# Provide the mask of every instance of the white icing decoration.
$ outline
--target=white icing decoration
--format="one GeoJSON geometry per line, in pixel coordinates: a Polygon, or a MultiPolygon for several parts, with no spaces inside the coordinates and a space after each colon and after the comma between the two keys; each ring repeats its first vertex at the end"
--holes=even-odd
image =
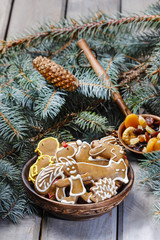
{"type": "Polygon", "coordinates": [[[113,155],[114,156],[110,159],[112,160],[118,156],[112,151],[115,151],[114,147],[112,150],[111,148],[111,152],[113,155]]]}
{"type": "MultiPolygon", "coordinates": [[[[59,188],[57,186],[55,195],[57,200],[59,201],[63,200],[59,198],[58,195],[59,188]]],[[[61,188],[63,189],[63,193],[64,197],[66,196],[65,191],[65,187],[61,188]]]]}
{"type": "Polygon", "coordinates": [[[100,158],[99,159],[95,158],[97,159],[92,158],[92,156],[89,156],[88,160],[91,161],[107,161],[108,163],[108,159],[104,159],[100,158]]]}
{"type": "Polygon", "coordinates": [[[69,172],[71,173],[69,174],[74,174],[78,171],[75,170],[73,170],[69,172]]]}
{"type": "Polygon", "coordinates": [[[69,169],[71,168],[67,167],[67,171],[71,170],[69,169]]]}
{"type": "MultiPolygon", "coordinates": [[[[94,154],[90,153],[90,150],[89,153],[91,156],[95,156],[105,151],[107,149],[105,148],[100,151],[94,154]]],[[[94,148],[94,149],[98,149],[98,148],[102,147],[101,143],[100,145],[94,148]]],[[[92,149],[91,148],[91,150],[92,150],[92,149]]]]}
{"type": "MultiPolygon", "coordinates": [[[[121,169],[116,169],[116,172],[119,172],[120,170],[121,169]]],[[[123,172],[123,169],[122,170],[123,172]]]]}
{"type": "Polygon", "coordinates": [[[62,203],[74,204],[76,202],[72,201],[68,201],[63,199],[61,202],[62,203]]]}
{"type": "Polygon", "coordinates": [[[47,191],[50,187],[52,183],[53,183],[55,179],[61,177],[63,179],[64,179],[63,166],[64,165],[60,163],[56,163],[58,164],[55,164],[45,167],[38,175],[35,181],[35,185],[37,190],[38,190],[38,192],[42,193],[47,191]],[[46,179],[48,180],[47,178],[49,177],[49,181],[46,181],[46,179]],[[39,187],[38,185],[39,183],[39,187]]]}
{"type": "Polygon", "coordinates": [[[76,142],[79,147],[82,143],[82,141],[81,140],[77,140],[76,142]]]}
{"type": "MultiPolygon", "coordinates": [[[[105,178],[101,179],[97,182],[95,182],[95,186],[93,187],[94,193],[95,195],[99,196],[102,200],[102,201],[106,199],[111,198],[112,196],[117,194],[117,191],[116,191],[118,187],[115,185],[115,181],[110,179],[111,178],[105,178]]],[[[98,199],[96,199],[96,202],[98,202],[98,199]]]]}

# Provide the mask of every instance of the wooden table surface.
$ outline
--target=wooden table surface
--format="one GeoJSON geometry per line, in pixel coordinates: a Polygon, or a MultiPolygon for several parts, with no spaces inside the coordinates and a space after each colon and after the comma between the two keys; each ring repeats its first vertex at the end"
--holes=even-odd
{"type": "MultiPolygon", "coordinates": [[[[124,202],[110,212],[93,220],[77,222],[57,219],[45,213],[43,217],[35,215],[27,216],[16,225],[6,220],[0,220],[0,240],[6,240],[10,239],[15,240],[39,240],[37,239],[46,240],[72,240],[70,239],[79,240],[141,240],[156,240],[160,239],[160,224],[155,222],[152,215],[153,197],[150,193],[142,190],[138,180],[139,168],[136,158],[129,154],[129,159],[134,169],[135,175],[135,180],[133,188],[131,192],[124,202]]],[[[117,14],[117,12],[138,12],[143,11],[148,4],[156,2],[155,0],[0,0],[0,39],[11,39],[21,35],[20,33],[24,33],[25,29],[29,29],[33,27],[50,19],[57,22],[62,17],[78,18],[80,16],[87,16],[90,10],[93,12],[99,9],[101,9],[108,14],[117,14]]]]}

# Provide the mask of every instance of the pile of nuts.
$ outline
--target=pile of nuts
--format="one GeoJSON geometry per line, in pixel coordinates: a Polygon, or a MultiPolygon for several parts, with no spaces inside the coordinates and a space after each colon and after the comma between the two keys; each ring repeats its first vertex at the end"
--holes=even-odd
{"type": "Polygon", "coordinates": [[[126,128],[123,133],[122,135],[122,139],[123,141],[126,145],[134,150],[142,152],[149,152],[156,151],[160,150],[160,121],[155,119],[151,116],[147,116],[146,118],[140,115],[138,116],[134,114],[129,114],[126,118],[124,122],[126,128]]]}

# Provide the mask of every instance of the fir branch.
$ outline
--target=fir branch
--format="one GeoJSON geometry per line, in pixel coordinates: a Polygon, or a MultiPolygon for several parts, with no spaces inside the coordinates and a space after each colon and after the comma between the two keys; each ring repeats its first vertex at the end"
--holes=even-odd
{"type": "Polygon", "coordinates": [[[14,166],[9,162],[4,160],[1,160],[0,169],[0,177],[1,181],[12,182],[12,183],[15,182],[19,181],[20,171],[14,166]]]}
{"type": "MultiPolygon", "coordinates": [[[[160,194],[160,151],[144,154],[144,159],[139,159],[141,168],[142,168],[140,171],[141,181],[140,181],[143,186],[149,186],[149,187],[156,197],[158,199],[159,198],[160,194]]],[[[156,218],[160,220],[159,201],[157,200],[157,202],[154,207],[155,207],[154,212],[156,218]]]]}
{"type": "Polygon", "coordinates": [[[134,94],[126,99],[127,102],[131,110],[136,113],[140,107],[147,105],[152,111],[154,114],[154,112],[159,115],[160,114],[159,110],[160,98],[160,90],[159,86],[155,86],[151,84],[146,80],[146,81],[140,84],[138,84],[134,85],[134,94]]]}
{"type": "Polygon", "coordinates": [[[35,115],[41,117],[39,118],[47,120],[48,117],[52,118],[52,119],[56,117],[60,111],[60,110],[62,106],[65,102],[65,100],[63,96],[66,94],[63,92],[58,91],[53,88],[49,89],[48,87],[48,91],[46,91],[42,94],[38,96],[36,100],[34,102],[34,106],[33,106],[35,113],[35,115]]]}
{"type": "Polygon", "coordinates": [[[135,66],[135,67],[131,69],[127,72],[120,73],[122,74],[119,77],[120,86],[122,86],[122,88],[125,84],[129,84],[132,80],[138,79],[136,78],[140,77],[141,74],[145,74],[148,69],[149,65],[148,63],[140,63],[140,64],[135,66]]]}
{"type": "MultiPolygon", "coordinates": [[[[32,142],[36,142],[38,141],[46,136],[50,136],[50,134],[52,134],[56,136],[58,134],[55,131],[57,128],[58,130],[64,127],[64,125],[67,125],[69,121],[70,122],[76,114],[74,113],[70,113],[72,114],[69,114],[65,117],[64,118],[62,121],[60,121],[57,123],[53,125],[47,129],[29,139],[32,142]]],[[[58,137],[61,138],[61,137],[62,136],[58,137]]],[[[66,136],[65,138],[67,138],[66,136]]]]}
{"type": "Polygon", "coordinates": [[[157,220],[160,221],[160,202],[157,202],[154,206],[154,215],[157,220]]]}
{"type": "Polygon", "coordinates": [[[85,111],[76,115],[73,119],[74,120],[69,123],[69,126],[76,125],[83,131],[86,132],[90,131],[93,135],[93,133],[105,134],[105,133],[107,129],[107,120],[106,118],[94,113],[93,111],[93,113],[85,111]]]}
{"type": "Polygon", "coordinates": [[[25,119],[21,113],[20,113],[18,108],[17,107],[11,108],[3,106],[3,107],[4,108],[0,107],[0,126],[1,136],[6,140],[10,142],[12,142],[15,138],[18,140],[22,139],[23,137],[27,135],[27,127],[25,119]]]}
{"type": "Polygon", "coordinates": [[[100,27],[103,28],[108,28],[112,26],[118,26],[124,24],[132,23],[135,22],[137,23],[142,22],[142,23],[146,22],[150,22],[150,25],[159,21],[160,20],[159,15],[143,15],[145,16],[126,17],[118,19],[113,19],[109,21],[104,21],[104,20],[86,23],[80,26],[74,25],[70,27],[56,28],[51,27],[48,31],[40,32],[39,32],[33,35],[28,36],[24,38],[15,40],[16,41],[9,41],[8,43],[4,41],[2,42],[1,53],[4,54],[8,48],[10,48],[17,45],[21,45],[27,42],[31,43],[31,41],[38,38],[39,37],[44,38],[51,34],[52,34],[52,38],[54,36],[56,37],[60,35],[62,36],[64,34],[69,34],[68,38],[69,37],[73,39],[74,38],[75,38],[78,33],[82,33],[85,31],[89,31],[91,28],[93,32],[94,28],[95,29],[99,31],[100,27]]]}

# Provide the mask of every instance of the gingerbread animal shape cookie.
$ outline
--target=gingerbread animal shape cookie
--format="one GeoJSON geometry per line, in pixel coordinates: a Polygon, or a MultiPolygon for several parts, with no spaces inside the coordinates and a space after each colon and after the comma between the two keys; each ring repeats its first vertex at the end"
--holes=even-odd
{"type": "Polygon", "coordinates": [[[92,193],[92,196],[91,194],[90,199],[94,202],[99,202],[112,197],[113,196],[117,194],[117,191],[118,187],[116,186],[116,182],[110,178],[102,178],[104,179],[99,179],[98,181],[93,183],[93,187],[90,188],[90,189],[92,193]]]}
{"type": "Polygon", "coordinates": [[[57,164],[58,163],[65,162],[69,160],[72,161],[74,161],[74,158],[77,150],[76,149],[72,144],[70,145],[64,142],[63,143],[63,147],[62,147],[58,150],[57,150],[55,154],[57,164]]]}
{"type": "Polygon", "coordinates": [[[105,159],[99,156],[94,157],[96,158],[91,157],[90,153],[91,147],[91,145],[84,141],[83,143],[81,140],[77,140],[77,143],[78,149],[76,154],[75,157],[76,162],[84,162],[96,164],[103,165],[107,165],[108,163],[108,159],[105,159]]]}
{"type": "Polygon", "coordinates": [[[123,160],[125,156],[125,153],[122,146],[118,145],[117,142],[116,138],[112,136],[108,136],[99,140],[93,141],[91,144],[91,150],[89,152],[90,156],[94,158],[98,156],[103,157],[101,158],[117,161],[122,158],[123,160]]]}
{"type": "Polygon", "coordinates": [[[49,156],[50,155],[43,155],[39,156],[34,164],[30,167],[28,180],[33,182],[34,184],[36,177],[42,169],[49,165],[53,164],[55,160],[54,158],[49,156]]]}
{"type": "Polygon", "coordinates": [[[63,172],[63,167],[64,163],[55,163],[51,165],[44,168],[38,175],[35,181],[35,184],[34,184],[36,192],[40,194],[45,195],[49,193],[51,187],[55,180],[61,178],[61,179],[65,178],[64,171],[63,172]]]}
{"type": "Polygon", "coordinates": [[[55,156],[56,151],[59,149],[60,145],[57,139],[52,137],[47,137],[49,138],[45,138],[41,140],[38,144],[37,148],[36,148],[35,152],[38,152],[39,155],[44,155],[55,156]]]}
{"type": "Polygon", "coordinates": [[[110,160],[108,165],[106,166],[98,165],[94,164],[86,163],[81,162],[77,163],[79,171],[80,174],[84,174],[86,171],[89,175],[95,181],[97,181],[106,177],[116,181],[120,181],[124,183],[128,183],[129,180],[128,179],[127,172],[128,174],[128,166],[127,168],[128,162],[129,161],[121,159],[120,160],[116,162],[112,160],[110,160]]]}

